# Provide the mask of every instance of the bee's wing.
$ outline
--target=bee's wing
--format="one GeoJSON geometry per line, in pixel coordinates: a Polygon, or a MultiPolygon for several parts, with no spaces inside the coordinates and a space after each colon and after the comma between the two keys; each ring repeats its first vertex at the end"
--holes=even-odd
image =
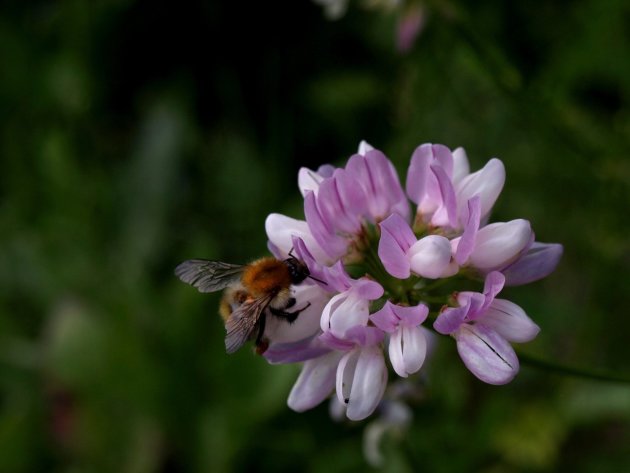
{"type": "Polygon", "coordinates": [[[175,270],[175,275],[182,281],[195,287],[202,293],[218,291],[225,288],[241,276],[245,266],[221,262],[198,259],[192,259],[184,262],[177,266],[175,270]]]}
{"type": "Polygon", "coordinates": [[[227,332],[225,342],[226,352],[230,354],[236,351],[251,338],[258,325],[260,317],[263,312],[272,300],[272,295],[260,298],[247,300],[231,313],[225,325],[227,332]]]}

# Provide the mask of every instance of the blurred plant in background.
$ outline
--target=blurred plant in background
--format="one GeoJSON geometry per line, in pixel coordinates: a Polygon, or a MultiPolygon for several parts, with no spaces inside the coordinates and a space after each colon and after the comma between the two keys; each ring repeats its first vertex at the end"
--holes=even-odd
{"type": "MultiPolygon", "coordinates": [[[[507,170],[509,190],[492,210],[495,222],[526,214],[541,240],[562,241],[566,251],[554,277],[507,293],[504,297],[525,308],[542,330],[527,352],[570,365],[627,373],[628,294],[630,179],[630,38],[628,5],[617,0],[525,4],[459,1],[423,3],[432,16],[406,56],[395,52],[395,17],[351,8],[337,23],[326,22],[318,6],[307,1],[282,5],[282,16],[270,3],[249,5],[195,1],[181,8],[159,1],[106,0],[99,2],[37,0],[33,2],[6,2],[0,14],[0,117],[0,183],[0,308],[0,471],[164,471],[295,471],[354,471],[366,468],[362,450],[364,424],[330,422],[325,405],[298,416],[283,401],[298,373],[294,366],[271,367],[246,351],[226,357],[216,296],[201,297],[171,276],[176,263],[196,255],[238,263],[265,253],[264,216],[276,210],[298,219],[302,203],[293,197],[298,168],[341,163],[361,136],[388,153],[400,173],[418,142],[438,142],[467,148],[474,170],[484,164],[475,158],[499,152],[507,170]]],[[[437,348],[423,384],[422,402],[412,402],[415,421],[401,438],[389,431],[380,438],[385,471],[599,471],[623,471],[630,461],[630,398],[627,385],[590,381],[525,367],[511,384],[499,388],[478,382],[455,360],[454,350],[437,348]]]]}

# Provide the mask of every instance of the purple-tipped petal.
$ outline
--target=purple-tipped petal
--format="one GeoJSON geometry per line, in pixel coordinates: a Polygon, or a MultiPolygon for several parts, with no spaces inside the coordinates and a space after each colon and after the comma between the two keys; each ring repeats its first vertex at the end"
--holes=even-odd
{"type": "Polygon", "coordinates": [[[449,308],[440,313],[433,325],[434,329],[439,333],[446,335],[451,334],[457,330],[463,324],[470,307],[470,298],[467,304],[454,308],[449,308]]]}
{"type": "Polygon", "coordinates": [[[287,343],[272,343],[262,356],[271,364],[283,364],[301,362],[319,357],[331,351],[330,348],[316,338],[308,338],[297,342],[287,343]]]}
{"type": "Polygon", "coordinates": [[[429,172],[430,161],[432,157],[432,145],[430,143],[420,145],[414,150],[407,173],[406,192],[410,200],[419,205],[424,197],[426,190],[429,172]]]}
{"type": "Polygon", "coordinates": [[[396,329],[399,322],[399,318],[395,314],[393,310],[394,305],[390,301],[386,301],[386,302],[382,309],[370,315],[370,319],[374,324],[378,328],[388,333],[393,333],[396,329]]]}
{"type": "Polygon", "coordinates": [[[374,221],[380,221],[392,212],[398,213],[405,218],[409,218],[409,206],[401,186],[395,169],[391,163],[381,151],[374,149],[366,152],[365,156],[355,155],[350,158],[345,168],[363,187],[367,196],[369,213],[374,221]]]}
{"type": "Polygon", "coordinates": [[[473,198],[469,199],[467,207],[467,217],[466,222],[462,236],[458,244],[456,253],[455,254],[455,260],[459,265],[463,265],[469,258],[475,246],[476,237],[480,224],[480,215],[481,209],[479,196],[474,196],[473,198]]]}
{"type": "Polygon", "coordinates": [[[467,368],[479,379],[489,384],[498,385],[505,384],[512,380],[519,370],[519,364],[517,356],[508,341],[496,332],[480,323],[474,325],[464,324],[455,334],[459,354],[467,368]]]}
{"type": "Polygon", "coordinates": [[[408,256],[410,263],[411,270],[415,273],[423,277],[434,279],[441,277],[448,267],[451,260],[451,246],[449,240],[444,237],[436,235],[430,235],[419,240],[409,249],[408,256]]]}
{"type": "Polygon", "coordinates": [[[484,312],[490,304],[491,304],[498,293],[503,289],[505,282],[505,278],[503,274],[497,271],[493,271],[486,276],[484,283],[484,292],[485,300],[482,306],[479,310],[484,312]]]}
{"type": "Polygon", "coordinates": [[[356,345],[354,342],[346,339],[337,337],[333,334],[328,331],[319,335],[318,340],[323,346],[333,350],[345,352],[352,350],[356,345]]]}
{"type": "Polygon", "coordinates": [[[366,278],[362,278],[357,280],[354,284],[354,289],[356,292],[356,296],[362,299],[375,300],[379,298],[383,295],[384,291],[383,287],[375,281],[366,278]]]}
{"type": "Polygon", "coordinates": [[[505,299],[495,299],[489,307],[483,317],[481,321],[484,325],[491,328],[503,337],[509,341],[519,343],[529,342],[535,338],[541,329],[529,318],[521,307],[505,299]]]}
{"type": "Polygon", "coordinates": [[[419,304],[415,306],[403,306],[391,304],[392,311],[399,320],[401,325],[409,327],[414,327],[419,325],[425,321],[428,315],[429,309],[425,304],[419,304]]]}
{"type": "Polygon", "coordinates": [[[369,346],[361,349],[354,371],[350,393],[348,398],[346,415],[351,420],[361,420],[369,416],[375,410],[382,398],[387,384],[387,370],[381,349],[377,346],[369,346]]]}
{"type": "Polygon", "coordinates": [[[306,193],[304,201],[304,209],[305,217],[312,235],[319,245],[328,256],[334,259],[344,254],[346,250],[346,242],[335,234],[328,222],[324,219],[317,206],[316,197],[314,192],[310,191],[306,193]]]}
{"type": "Polygon", "coordinates": [[[350,234],[354,234],[358,233],[361,227],[362,215],[356,214],[350,209],[346,207],[339,190],[339,180],[343,178],[344,170],[337,169],[333,177],[322,182],[317,197],[317,207],[324,221],[329,223],[329,228],[350,234]]]}
{"type": "Polygon", "coordinates": [[[441,190],[436,174],[429,169],[433,166],[443,169],[445,175],[450,180],[453,170],[453,158],[451,152],[446,146],[442,145],[423,144],[417,148],[413,153],[407,177],[407,193],[410,199],[417,204],[419,212],[426,215],[430,215],[444,204],[441,190]]]}
{"type": "MultiPolygon", "coordinates": [[[[502,189],[505,181],[505,169],[503,164],[500,160],[493,158],[480,170],[465,177],[457,184],[456,189],[458,208],[458,215],[461,217],[464,213],[469,199],[476,195],[480,195],[481,213],[481,219],[483,222],[492,208],[502,189]]],[[[466,221],[460,220],[460,225],[464,225],[466,221]]]]}
{"type": "Polygon", "coordinates": [[[380,328],[369,326],[363,326],[357,325],[346,331],[346,338],[359,346],[367,346],[380,344],[384,338],[384,333],[380,328]]]}
{"type": "Polygon", "coordinates": [[[302,412],[312,408],[319,404],[324,400],[332,393],[335,386],[335,382],[337,369],[341,355],[339,352],[332,352],[321,357],[307,361],[304,365],[300,374],[289,395],[287,403],[290,408],[297,412],[302,412]]]}
{"type": "Polygon", "coordinates": [[[545,243],[534,242],[527,252],[511,265],[502,272],[506,278],[506,285],[513,286],[525,284],[536,281],[545,277],[555,270],[563,253],[563,245],[552,243],[551,244],[545,243]]]}
{"type": "Polygon", "coordinates": [[[409,249],[417,240],[408,223],[401,216],[393,214],[380,223],[381,235],[378,248],[378,254],[385,268],[391,275],[403,280],[410,276],[410,266],[409,259],[406,254],[409,249]]]}
{"type": "Polygon", "coordinates": [[[441,196],[442,203],[442,207],[444,215],[439,215],[440,211],[438,210],[431,220],[434,225],[439,226],[445,226],[447,225],[453,228],[457,227],[457,203],[454,188],[452,182],[443,167],[436,165],[432,165],[430,168],[436,178],[441,196]]]}
{"type": "Polygon", "coordinates": [[[518,219],[505,223],[501,222],[488,225],[479,230],[476,237],[475,247],[470,256],[469,261],[472,266],[481,270],[490,270],[503,267],[513,261],[526,246],[530,244],[532,233],[531,227],[528,221],[522,219],[518,219]]]}

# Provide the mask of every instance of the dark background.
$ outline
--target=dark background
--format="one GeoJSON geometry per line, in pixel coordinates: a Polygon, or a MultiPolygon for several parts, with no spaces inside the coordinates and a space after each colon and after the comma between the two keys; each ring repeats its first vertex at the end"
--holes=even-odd
{"type": "MultiPolygon", "coordinates": [[[[266,253],[264,219],[270,211],[303,217],[296,178],[298,167],[344,162],[363,138],[386,153],[404,176],[413,148],[424,141],[465,147],[474,170],[496,155],[506,164],[507,181],[492,220],[530,219],[540,241],[563,242],[566,251],[558,270],[546,280],[507,291],[506,297],[520,304],[543,330],[523,351],[558,363],[630,375],[629,318],[630,223],[630,6],[622,0],[504,2],[496,1],[426,1],[427,24],[408,55],[396,52],[394,31],[403,10],[366,9],[357,1],[340,21],[327,21],[320,7],[306,0],[286,2],[40,1],[3,1],[0,17],[0,472],[202,472],[365,471],[361,447],[365,423],[337,423],[329,418],[326,404],[300,415],[285,406],[298,366],[269,366],[246,349],[231,357],[224,353],[222,324],[216,315],[217,295],[202,296],[175,279],[172,269],[185,258],[200,257],[242,262],[266,253]]],[[[425,397],[414,406],[415,419],[407,434],[384,438],[385,471],[482,472],[550,471],[619,472],[630,467],[630,386],[561,376],[525,365],[516,380],[503,388],[484,385],[464,369],[451,342],[445,338],[429,368],[425,397]]]]}

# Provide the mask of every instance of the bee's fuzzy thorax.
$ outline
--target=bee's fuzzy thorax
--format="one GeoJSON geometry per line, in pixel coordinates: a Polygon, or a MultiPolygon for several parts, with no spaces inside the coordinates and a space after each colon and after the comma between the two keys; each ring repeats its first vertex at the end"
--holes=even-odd
{"type": "Polygon", "coordinates": [[[275,296],[283,289],[288,288],[291,284],[291,278],[289,270],[287,266],[284,262],[271,257],[266,257],[255,261],[247,266],[242,276],[242,283],[249,291],[253,297],[259,297],[268,294],[275,296]]]}

